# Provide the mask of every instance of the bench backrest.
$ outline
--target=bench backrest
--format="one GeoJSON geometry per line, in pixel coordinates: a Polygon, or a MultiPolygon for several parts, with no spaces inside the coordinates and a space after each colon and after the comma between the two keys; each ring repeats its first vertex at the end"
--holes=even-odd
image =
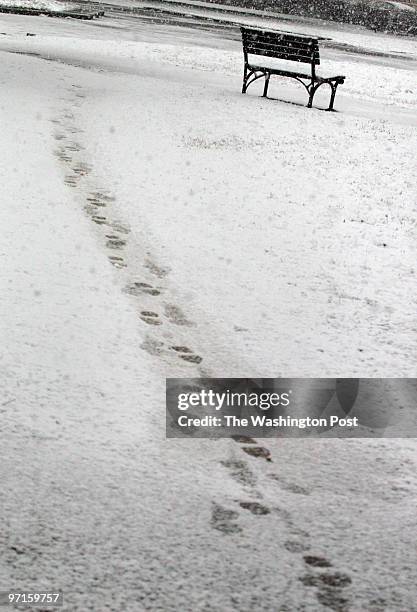
{"type": "Polygon", "coordinates": [[[318,39],[290,33],[278,32],[241,27],[243,50],[247,62],[247,54],[261,55],[286,60],[311,64],[312,66],[320,64],[320,59],[318,39]]]}

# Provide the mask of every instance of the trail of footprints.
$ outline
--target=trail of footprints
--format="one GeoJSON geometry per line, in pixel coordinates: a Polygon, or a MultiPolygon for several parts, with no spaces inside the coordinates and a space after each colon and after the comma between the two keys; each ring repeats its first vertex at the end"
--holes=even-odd
{"type": "MultiPolygon", "coordinates": [[[[148,252],[147,259],[143,262],[145,278],[127,281],[123,291],[138,302],[139,319],[151,328],[163,326],[167,322],[178,327],[190,327],[194,325],[177,305],[161,302],[164,294],[164,279],[170,271],[156,264],[148,252]]],[[[76,188],[91,174],[92,166],[81,159],[84,148],[76,139],[83,131],[75,125],[75,117],[72,110],[81,104],[85,96],[80,86],[73,85],[67,90],[70,96],[63,98],[71,107],[65,108],[60,116],[51,120],[55,127],[54,137],[56,142],[55,154],[65,169],[64,183],[71,188],[76,188]]],[[[129,269],[127,257],[130,229],[126,224],[112,217],[112,205],[115,201],[114,196],[105,189],[95,189],[87,193],[84,209],[93,223],[102,228],[102,237],[108,253],[108,260],[112,266],[127,273],[129,269]]],[[[200,364],[203,358],[180,341],[175,342],[159,339],[150,332],[140,348],[155,356],[170,355],[190,364],[200,364]]],[[[165,337],[172,337],[169,332],[165,337]]]]}
{"type": "MultiPolygon", "coordinates": [[[[351,577],[346,573],[339,571],[333,571],[333,563],[322,555],[315,555],[310,553],[311,545],[310,534],[296,525],[290,512],[284,508],[278,507],[270,507],[260,502],[262,495],[256,490],[257,478],[244,459],[233,459],[220,462],[228,469],[231,477],[239,483],[251,499],[239,500],[234,500],[235,508],[226,508],[217,503],[213,503],[210,523],[212,528],[227,535],[232,535],[242,533],[244,528],[238,523],[242,511],[249,512],[258,520],[263,520],[269,515],[277,515],[284,521],[288,534],[288,538],[284,543],[284,548],[290,553],[302,556],[302,562],[306,569],[306,573],[297,578],[305,587],[314,589],[316,598],[320,604],[336,612],[349,612],[351,608],[350,600],[346,590],[352,583],[351,577]]],[[[258,445],[254,439],[243,436],[235,436],[234,441],[241,445],[242,450],[254,457],[269,461],[273,461],[268,449],[258,445]]],[[[282,478],[273,472],[267,475],[273,481],[277,482],[281,489],[297,495],[309,495],[310,491],[306,488],[282,478]]]]}
{"type": "MultiPolygon", "coordinates": [[[[242,533],[243,527],[238,523],[242,512],[248,512],[259,521],[272,514],[278,515],[285,522],[289,535],[284,544],[285,549],[294,554],[302,555],[307,572],[298,579],[307,587],[315,589],[317,599],[323,605],[336,612],[349,612],[349,600],[343,591],[353,582],[347,574],[330,570],[332,563],[323,557],[305,553],[310,549],[309,534],[295,526],[291,515],[287,510],[277,507],[270,508],[259,501],[263,497],[256,489],[257,479],[245,460],[228,460],[221,463],[229,471],[231,476],[241,485],[251,499],[235,500],[235,508],[227,508],[213,502],[210,523],[212,528],[224,534],[231,535],[242,533]]],[[[127,282],[123,290],[128,295],[138,300],[155,300],[155,309],[144,308],[140,310],[140,319],[150,327],[159,327],[167,321],[177,326],[188,327],[193,326],[179,307],[173,304],[162,304],[162,315],[160,311],[164,287],[162,281],[169,271],[157,265],[149,254],[143,265],[150,277],[155,278],[155,283],[148,278],[127,282]]],[[[115,199],[113,195],[103,188],[88,192],[84,208],[91,221],[102,228],[105,245],[108,250],[108,260],[116,269],[125,270],[129,267],[125,252],[128,246],[129,227],[117,219],[112,219],[111,206],[115,199]]],[[[52,119],[55,129],[54,137],[57,144],[55,153],[66,169],[64,181],[68,187],[75,188],[91,173],[93,167],[78,158],[85,148],[76,139],[82,131],[74,123],[74,114],[67,108],[61,117],[52,119]]],[[[149,334],[141,347],[152,355],[160,355],[170,353],[191,364],[200,364],[203,358],[181,343],[168,343],[149,334]]],[[[272,462],[271,453],[267,448],[257,445],[256,440],[238,435],[234,440],[241,445],[242,451],[250,456],[272,462]]],[[[269,474],[270,478],[278,482],[281,489],[300,495],[308,495],[309,491],[274,474],[269,474]]],[[[77,85],[72,85],[70,99],[65,100],[77,107],[85,96],[77,85]]]]}

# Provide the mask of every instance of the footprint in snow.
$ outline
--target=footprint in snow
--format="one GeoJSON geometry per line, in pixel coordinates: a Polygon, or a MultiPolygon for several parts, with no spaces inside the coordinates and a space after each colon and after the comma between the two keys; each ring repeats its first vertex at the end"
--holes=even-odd
{"type": "Polygon", "coordinates": [[[310,548],[310,544],[296,540],[288,540],[284,542],[284,548],[288,551],[292,553],[300,553],[304,552],[310,548]]]}
{"type": "Polygon", "coordinates": [[[251,512],[253,515],[257,515],[258,516],[270,514],[270,509],[262,504],[252,501],[240,501],[239,503],[240,507],[251,512]]]}
{"type": "Polygon", "coordinates": [[[213,503],[210,523],[213,528],[221,532],[229,535],[238,533],[242,532],[242,529],[235,521],[239,516],[238,512],[223,507],[218,504],[213,503]]]}
{"type": "Polygon", "coordinates": [[[140,316],[141,320],[150,325],[160,325],[163,323],[160,319],[158,314],[152,311],[141,311],[140,316]]]}
{"type": "Polygon", "coordinates": [[[117,221],[116,221],[111,224],[111,226],[115,232],[125,234],[129,234],[130,232],[130,228],[127,226],[117,221]]]}
{"type": "Polygon", "coordinates": [[[108,258],[111,264],[115,267],[120,269],[123,268],[127,267],[127,265],[122,257],[110,256],[108,258]]]}
{"type": "Polygon", "coordinates": [[[185,354],[187,355],[180,355],[180,358],[185,361],[190,363],[197,364],[201,363],[203,358],[198,355],[189,355],[185,354]]]}
{"type": "Polygon", "coordinates": [[[194,325],[194,322],[189,321],[183,312],[178,306],[171,304],[165,304],[165,315],[170,322],[176,325],[181,326],[186,326],[190,327],[194,325]]]}
{"type": "Polygon", "coordinates": [[[145,262],[145,266],[151,273],[159,278],[163,278],[168,275],[169,271],[169,269],[168,268],[164,268],[156,264],[150,259],[148,258],[145,262]]]}
{"type": "Polygon", "coordinates": [[[202,357],[193,353],[191,349],[185,346],[179,345],[171,346],[171,349],[177,353],[179,357],[185,361],[192,363],[198,364],[202,362],[202,357]]]}
{"type": "MultiPolygon", "coordinates": [[[[324,572],[316,574],[307,574],[298,578],[306,587],[312,587],[317,589],[316,596],[319,602],[335,612],[349,612],[350,608],[350,602],[342,590],[352,584],[352,580],[350,576],[342,572],[335,572],[329,573],[324,572]]],[[[320,556],[306,555],[304,558],[305,563],[311,567],[318,568],[329,568],[333,564],[325,558],[320,556]]]]}
{"type": "Polygon", "coordinates": [[[144,342],[141,344],[141,348],[150,354],[154,356],[159,356],[163,353],[165,346],[163,342],[150,337],[146,337],[144,342]]]}
{"type": "Polygon", "coordinates": [[[252,489],[257,483],[257,478],[248,465],[245,461],[236,459],[230,459],[221,461],[221,465],[229,470],[232,478],[237,482],[248,487],[252,489]]]}
{"type": "Polygon", "coordinates": [[[272,460],[271,454],[269,450],[267,448],[258,446],[253,446],[249,447],[243,447],[242,450],[247,454],[254,457],[261,458],[265,459],[266,461],[271,462],[272,460]]]}
{"type": "Polygon", "coordinates": [[[105,216],[95,215],[92,216],[92,221],[99,225],[103,225],[106,224],[107,220],[105,216]]]}
{"type": "Polygon", "coordinates": [[[71,187],[76,187],[77,185],[77,177],[75,177],[72,175],[67,175],[64,180],[65,184],[71,187]]]}
{"type": "Polygon", "coordinates": [[[160,295],[161,291],[149,284],[144,282],[134,282],[129,285],[125,287],[124,292],[130,295],[137,296],[144,294],[152,296],[156,296],[160,295]]]}
{"type": "Polygon", "coordinates": [[[124,240],[116,236],[111,235],[107,240],[106,244],[107,248],[116,249],[114,250],[122,249],[126,244],[126,240],[124,240]]]}
{"type": "Polygon", "coordinates": [[[320,556],[306,555],[308,556],[304,556],[304,562],[308,565],[314,567],[330,567],[332,566],[331,562],[326,559],[326,558],[320,556]]]}

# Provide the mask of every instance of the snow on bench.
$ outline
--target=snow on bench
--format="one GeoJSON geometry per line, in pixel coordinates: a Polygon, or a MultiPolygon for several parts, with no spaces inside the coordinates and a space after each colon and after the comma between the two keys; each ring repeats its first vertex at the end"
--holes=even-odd
{"type": "Polygon", "coordinates": [[[263,30],[241,27],[244,58],[244,71],[242,93],[246,93],[248,86],[259,78],[264,77],[265,81],[263,96],[267,96],[269,82],[271,75],[276,75],[293,78],[300,82],[306,89],[309,96],[307,107],[311,108],[316,91],[322,84],[328,84],[331,88],[330,104],[327,110],[333,110],[334,101],[338,85],[344,83],[345,76],[324,77],[316,75],[316,66],[320,64],[320,59],[318,38],[312,38],[302,35],[284,32],[263,30]],[[249,55],[263,56],[301,63],[310,64],[311,70],[309,74],[302,72],[250,63],[249,55]]]}

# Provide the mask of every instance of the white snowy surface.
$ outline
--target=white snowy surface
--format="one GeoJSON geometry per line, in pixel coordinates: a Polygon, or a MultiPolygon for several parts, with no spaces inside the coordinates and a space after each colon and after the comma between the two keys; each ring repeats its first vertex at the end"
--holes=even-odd
{"type": "Polygon", "coordinates": [[[47,0],[0,0],[0,7],[5,6],[10,7],[29,8],[45,10],[54,11],[62,11],[67,10],[70,4],[66,4],[61,1],[47,0]]]}
{"type": "Polygon", "coordinates": [[[410,5],[399,2],[392,1],[388,0],[388,4],[392,5],[397,8],[403,10],[414,11],[417,9],[413,6],[410,6],[410,5]]]}
{"type": "MultiPolygon", "coordinates": [[[[414,376],[416,351],[415,242],[416,184],[415,41],[365,35],[356,43],[385,49],[391,39],[413,59],[373,61],[358,55],[323,51],[323,70],[348,76],[336,99],[337,114],[305,109],[304,94],[285,81],[272,82],[269,101],[259,98],[260,85],[241,96],[241,53],[239,44],[197,31],[106,19],[92,25],[6,15],[0,17],[1,91],[0,112],[4,153],[1,164],[1,315],[2,555],[0,581],[4,588],[62,588],[66,595],[65,611],[266,611],[416,612],[416,447],[414,440],[267,440],[273,463],[248,457],[235,442],[164,440],[164,376],[414,376]],[[352,582],[342,589],[307,586],[306,575],[323,573],[348,575],[352,582]],[[184,361],[171,346],[184,346],[203,359],[199,365],[184,361]],[[310,569],[302,557],[308,554],[324,557],[333,567],[310,569]],[[253,500],[271,510],[267,515],[253,515],[238,503],[253,500]],[[156,295],[125,293],[133,282],[147,283],[156,295]],[[238,527],[233,534],[220,531],[221,521],[238,527]],[[122,257],[124,268],[111,267],[108,257],[122,257]],[[156,312],[159,325],[151,325],[143,312],[156,312]],[[126,242],[120,249],[109,248],[115,237],[126,242]]],[[[318,105],[326,106],[328,92],[323,92],[318,105]]]]}

